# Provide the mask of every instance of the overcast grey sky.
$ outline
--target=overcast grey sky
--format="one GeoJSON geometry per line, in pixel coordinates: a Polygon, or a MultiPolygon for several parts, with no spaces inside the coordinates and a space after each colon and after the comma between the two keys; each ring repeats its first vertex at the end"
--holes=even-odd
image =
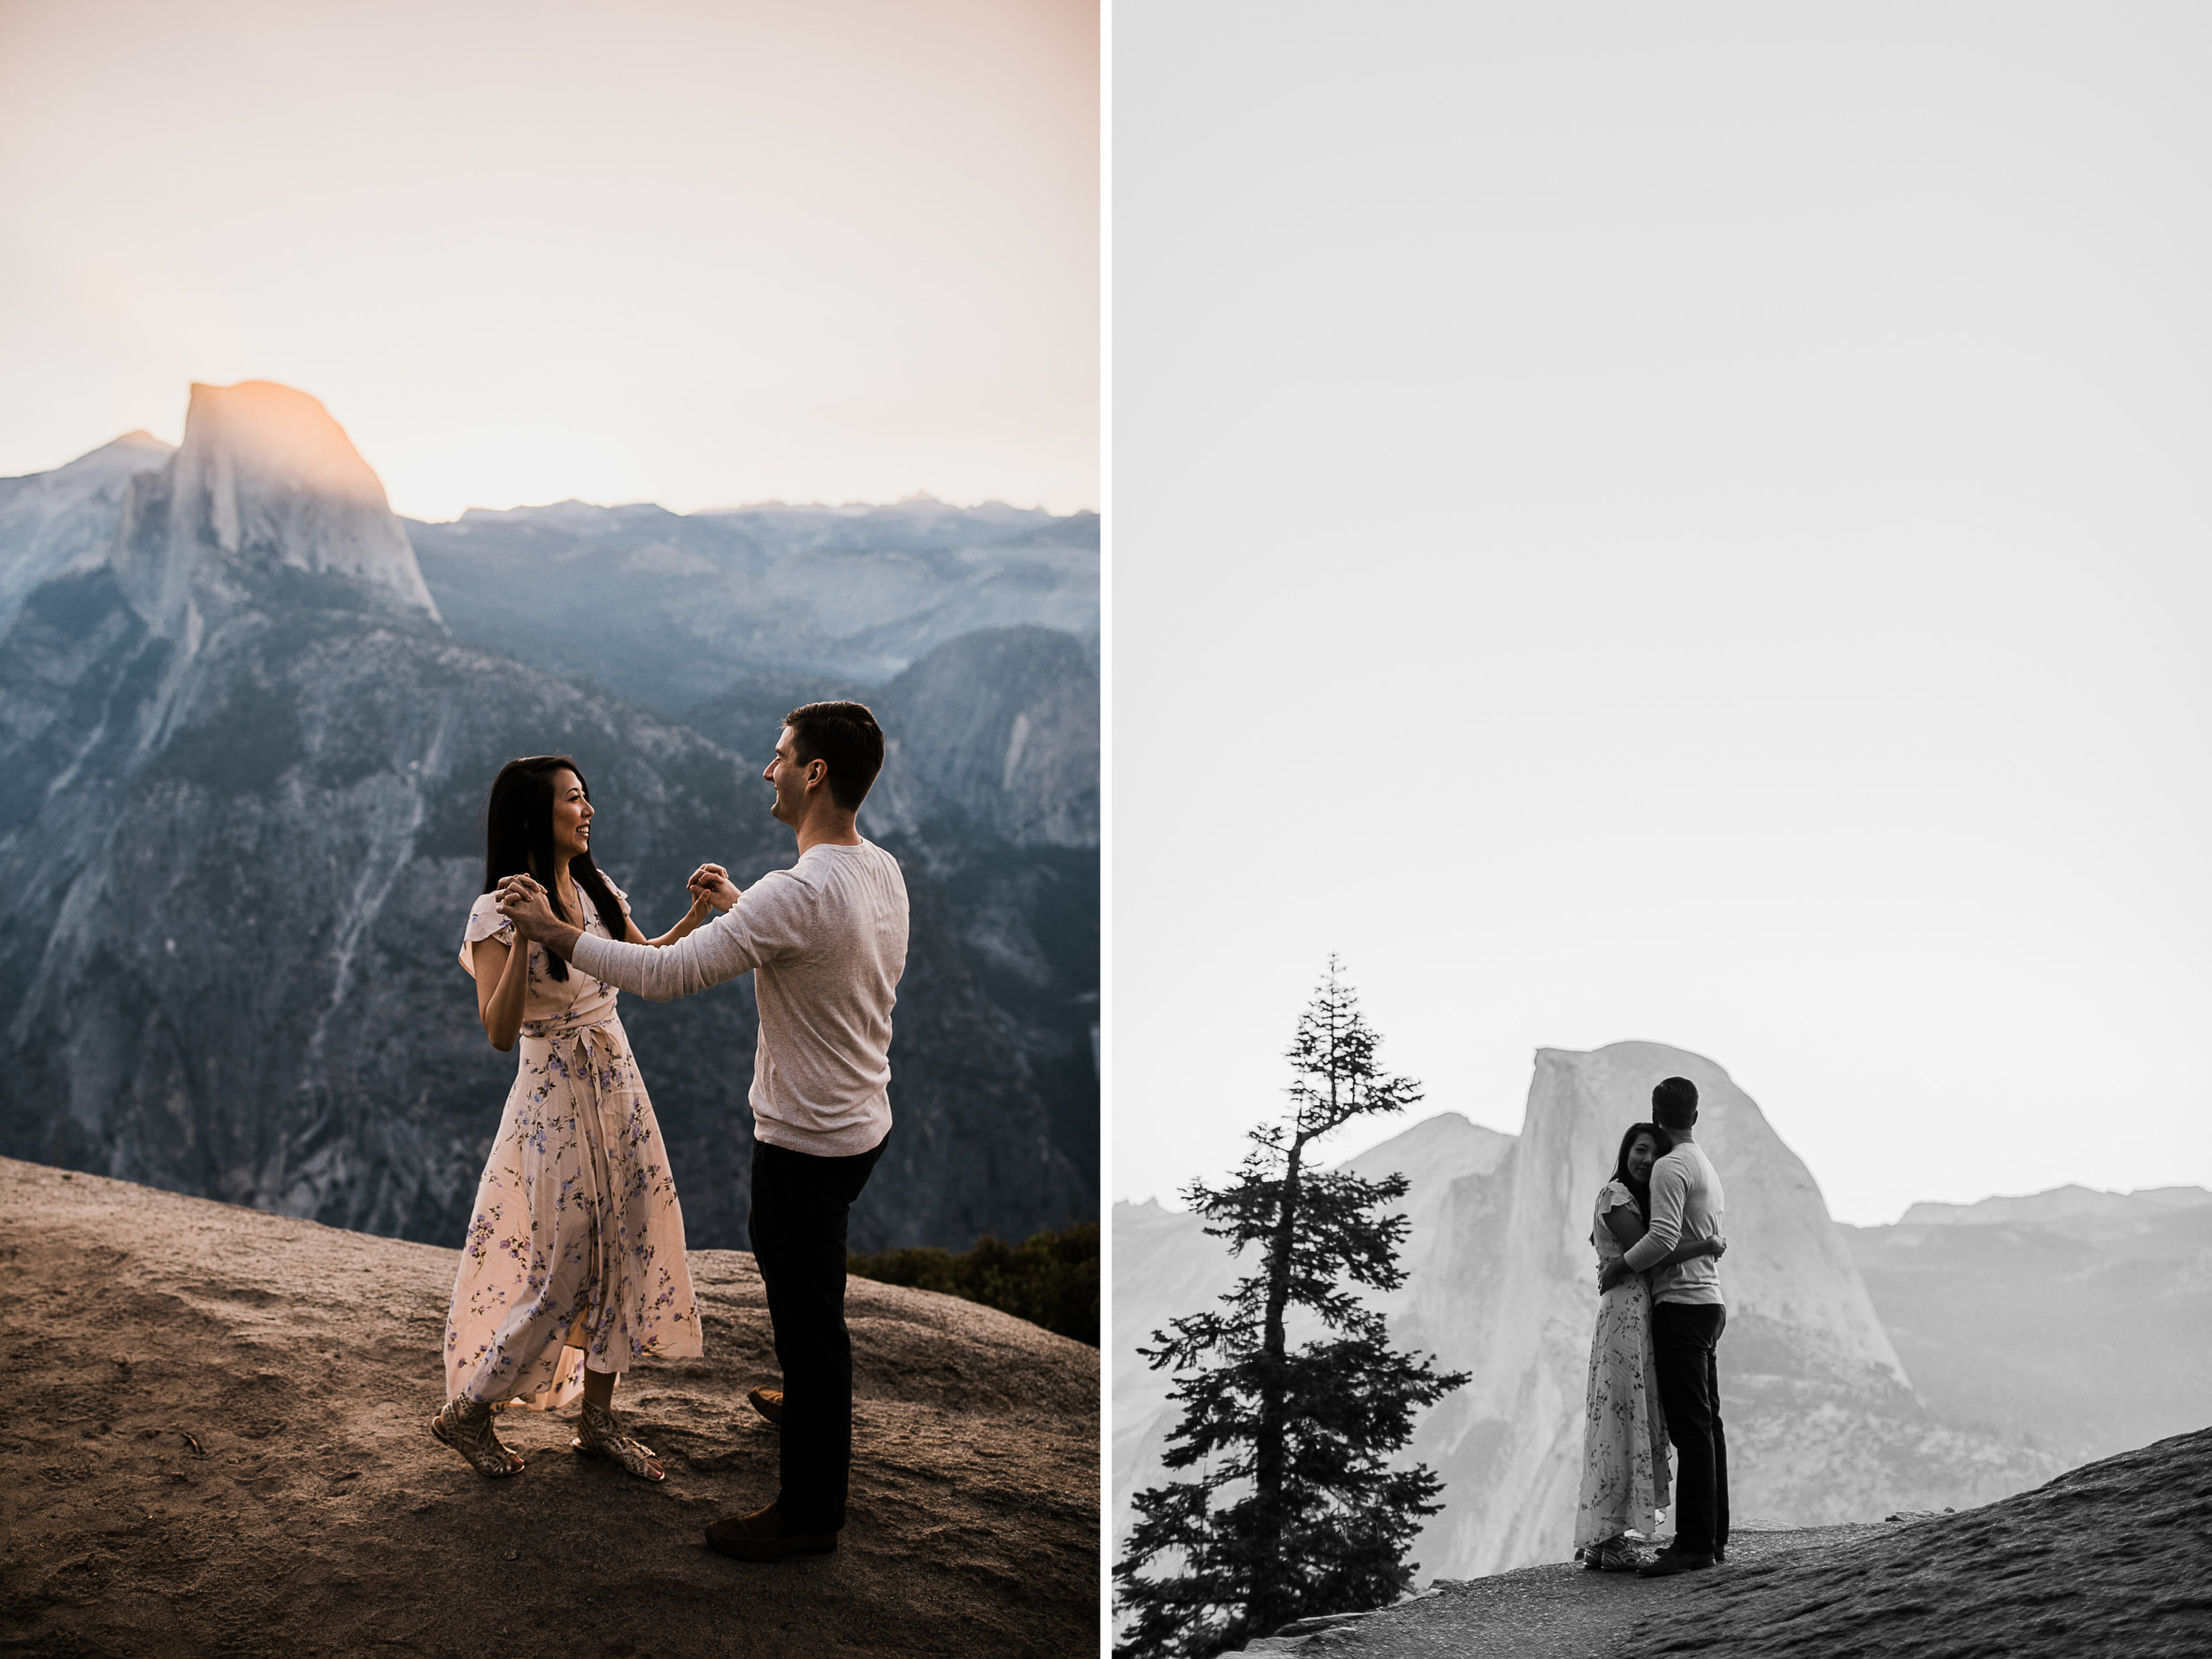
{"type": "Polygon", "coordinates": [[[0,476],[50,468],[136,426],[177,440],[191,380],[280,380],[319,397],[382,477],[399,511],[431,518],[553,499],[653,500],[680,511],[754,500],[1002,499],[1065,511],[1098,505],[1099,34],[1094,0],[645,0],[616,7],[564,1],[0,0],[0,476]]]}
{"type": "Polygon", "coordinates": [[[1229,1168],[1244,1129],[1282,1106],[1282,1051],[1329,951],[1340,953],[1396,1067],[1424,1080],[1433,1109],[1517,1129],[1534,1049],[1648,1038],[1709,1055],[1757,1100],[1846,1221],[1893,1221],[1907,1204],[2053,1187],[2212,1183],[2212,859],[2207,856],[2212,476],[2212,12],[2189,4],[1206,5],[1125,0],[1114,12],[1112,1195],[1141,1200],[1229,1168]]]}

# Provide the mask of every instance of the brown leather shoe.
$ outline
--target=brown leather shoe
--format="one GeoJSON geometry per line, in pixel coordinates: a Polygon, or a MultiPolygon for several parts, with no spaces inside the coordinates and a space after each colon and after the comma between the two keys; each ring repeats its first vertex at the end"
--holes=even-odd
{"type": "Polygon", "coordinates": [[[706,1542],[719,1553],[742,1561],[773,1563],[792,1555],[831,1553],[837,1546],[838,1532],[803,1533],[787,1530],[777,1504],[772,1503],[762,1510],[742,1517],[720,1518],[705,1527],[706,1542]]]}
{"type": "Polygon", "coordinates": [[[749,1392],[748,1400],[757,1413],[772,1424],[780,1427],[783,1420],[784,1391],[761,1386],[755,1386],[749,1392]]]}

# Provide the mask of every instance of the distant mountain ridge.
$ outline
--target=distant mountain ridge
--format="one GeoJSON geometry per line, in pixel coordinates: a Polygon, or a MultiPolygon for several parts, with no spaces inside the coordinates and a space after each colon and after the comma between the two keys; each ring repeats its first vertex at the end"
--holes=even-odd
{"type": "Polygon", "coordinates": [[[2019,1222],[2038,1223],[2092,1217],[2122,1217],[2212,1206],[2212,1192],[2201,1187],[2181,1186],[2143,1189],[2125,1194],[2103,1192],[2074,1184],[2025,1196],[1993,1196],[1968,1205],[1924,1202],[1909,1206],[1899,1225],[1992,1225],[2019,1222]]]}
{"type": "MultiPolygon", "coordinates": [[[[0,631],[0,1150],[367,1230],[446,1243],[457,1235],[514,1062],[484,1043],[454,950],[481,878],[481,797],[496,766],[510,756],[565,748],[579,757],[601,805],[599,857],[657,932],[682,907],[682,879],[701,857],[722,857],[744,883],[791,860],[789,834],[768,817],[759,764],[672,718],[453,638],[369,467],[315,400],[285,388],[196,388],[180,449],[129,438],[51,473],[0,482],[0,587],[15,597],[0,631]]],[[[1009,845],[1005,814],[966,772],[932,772],[926,741],[863,818],[907,869],[915,923],[894,1044],[894,1141],[855,1218],[854,1245],[968,1244],[984,1230],[1015,1237],[1096,1214],[1096,809],[1072,792],[1060,828],[1009,845]]],[[[744,983],[678,1003],[624,1008],[675,1160],[694,1244],[742,1244],[754,1003],[744,983]]],[[[1085,656],[1061,634],[1011,653],[988,636],[941,641],[931,675],[1008,725],[1063,699],[1049,677],[1085,656]]],[[[998,784],[1023,801],[1024,779],[1072,780],[1096,767],[1095,721],[1064,720],[998,784]]]]}
{"type": "Polygon", "coordinates": [[[1839,1226],[1922,1397],[1942,1420],[2050,1451],[2070,1463],[2101,1458],[2212,1423],[2212,1195],[2199,1188],[2162,1188],[2117,1195],[2074,1187],[1962,1207],[1968,1214],[1871,1228],[1839,1226]]]}
{"type": "Polygon", "coordinates": [[[830,679],[879,686],[951,639],[981,629],[1032,626],[1094,640],[1099,629],[1099,522],[1094,512],[1059,516],[995,503],[961,509],[923,498],[887,506],[756,506],[681,515],[648,503],[602,508],[576,501],[496,512],[475,508],[451,524],[410,523],[409,530],[429,589],[457,636],[561,672],[583,672],[621,695],[676,717],[749,676],[830,679]]]}

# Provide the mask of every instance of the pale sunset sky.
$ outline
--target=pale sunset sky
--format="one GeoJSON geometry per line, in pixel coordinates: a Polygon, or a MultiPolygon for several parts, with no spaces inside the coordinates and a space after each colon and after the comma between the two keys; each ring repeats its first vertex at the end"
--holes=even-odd
{"type": "Polygon", "coordinates": [[[398,511],[424,518],[552,500],[656,501],[680,511],[755,500],[999,499],[1063,511],[1098,506],[1099,20],[1088,0],[825,0],[820,4],[289,4],[242,0],[0,0],[0,476],[49,469],[136,426],[177,441],[191,382],[273,379],[319,397],[382,478],[398,511]]]}
{"type": "MultiPolygon", "coordinates": [[[[1394,1067],[1427,1086],[1425,1107],[1517,1131],[1536,1049],[1649,1039],[1707,1055],[1751,1094],[1847,1222],[1893,1222],[1909,1204],[2053,1188],[2212,1185],[2212,9],[2147,4],[1193,6],[1136,0],[1114,9],[1114,1198],[1161,1197],[1233,1168],[1244,1129],[1283,1110],[1284,1048],[1330,952],[1340,953],[1394,1067]]],[[[1405,1118],[1348,1131],[1341,1154],[1394,1133],[1405,1118]]]]}

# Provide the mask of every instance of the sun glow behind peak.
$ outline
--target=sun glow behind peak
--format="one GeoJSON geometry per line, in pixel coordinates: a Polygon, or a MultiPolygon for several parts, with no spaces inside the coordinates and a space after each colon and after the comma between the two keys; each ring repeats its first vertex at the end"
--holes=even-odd
{"type": "Polygon", "coordinates": [[[945,500],[1034,499],[1061,511],[1097,504],[1097,35],[1094,7],[854,3],[814,7],[516,5],[168,8],[143,3],[0,9],[0,346],[13,394],[0,414],[0,475],[56,466],[134,422],[175,433],[182,385],[265,380],[311,389],[376,465],[399,512],[444,519],[482,502],[652,500],[680,511],[754,498],[893,501],[921,486],[945,500]]]}

